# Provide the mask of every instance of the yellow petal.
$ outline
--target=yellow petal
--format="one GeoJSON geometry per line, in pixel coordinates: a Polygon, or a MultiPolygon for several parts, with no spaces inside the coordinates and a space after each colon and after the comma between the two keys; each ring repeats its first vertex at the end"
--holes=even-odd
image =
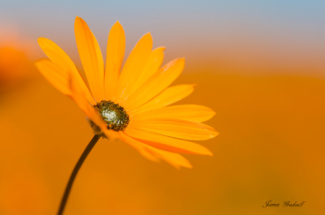
{"type": "Polygon", "coordinates": [[[95,37],[84,20],[76,16],[75,25],[75,35],[78,49],[81,61],[87,77],[91,91],[93,95],[97,102],[98,102],[104,99],[104,64],[102,55],[97,41],[95,37]]]}
{"type": "Polygon", "coordinates": [[[114,140],[118,140],[119,138],[118,132],[105,128],[106,129],[102,129],[102,132],[106,135],[107,139],[114,140]]]}
{"type": "Polygon", "coordinates": [[[173,166],[177,168],[182,167],[192,168],[191,164],[185,158],[178,154],[169,152],[167,151],[160,150],[153,147],[147,145],[139,141],[134,139],[122,132],[119,132],[119,133],[121,140],[122,140],[134,147],[140,147],[147,152],[156,158],[164,160],[173,166]]]}
{"type": "Polygon", "coordinates": [[[65,71],[71,73],[76,79],[79,84],[79,86],[83,88],[89,102],[93,104],[95,103],[93,98],[85,82],[80,74],[77,69],[74,63],[73,62],[65,52],[56,44],[50,40],[45,38],[40,38],[39,37],[38,42],[41,48],[44,52],[51,60],[51,61],[55,63],[64,69],[63,71],[65,71]]]}
{"type": "Polygon", "coordinates": [[[49,82],[55,86],[58,90],[72,98],[83,112],[97,125],[102,129],[106,129],[106,124],[101,117],[94,109],[90,104],[86,97],[85,89],[80,86],[77,78],[70,73],[66,72],[63,68],[47,59],[43,59],[36,62],[36,66],[39,70],[49,82]]]}
{"type": "Polygon", "coordinates": [[[191,94],[194,90],[194,85],[179,85],[171,87],[170,87],[163,91],[163,92],[147,103],[134,110],[130,111],[129,112],[130,115],[133,115],[160,108],[174,103],[186,97],[191,94]]]}
{"type": "Polygon", "coordinates": [[[60,66],[54,63],[47,59],[42,59],[37,61],[36,60],[35,64],[38,69],[43,76],[56,88],[62,93],[66,95],[70,96],[72,93],[69,87],[69,84],[68,79],[69,81],[68,73],[63,70],[60,66]]]}
{"type": "Polygon", "coordinates": [[[157,120],[135,121],[130,121],[129,126],[141,130],[148,131],[172,137],[189,140],[206,140],[214,137],[219,134],[211,127],[202,123],[191,121],[175,119],[155,119],[157,120]]]}
{"type": "Polygon", "coordinates": [[[129,141],[128,136],[124,134],[122,133],[124,132],[118,132],[120,139],[127,143],[132,147],[138,151],[141,155],[148,159],[152,161],[157,162],[160,160],[157,158],[152,154],[148,151],[147,151],[145,147],[140,144],[139,144],[134,141],[129,141]],[[125,136],[127,137],[124,137],[125,136]]]}
{"type": "Polygon", "coordinates": [[[164,47],[161,47],[157,48],[151,52],[144,68],[136,82],[133,87],[133,88],[129,94],[129,96],[130,96],[152,76],[157,72],[161,65],[164,57],[164,52],[162,52],[166,49],[164,47]]]}
{"type": "Polygon", "coordinates": [[[130,97],[128,102],[126,106],[125,105],[126,110],[130,111],[144,104],[154,97],[156,96],[171,84],[181,73],[184,67],[185,59],[176,59],[163,67],[153,76],[149,79],[130,97]]]}
{"type": "Polygon", "coordinates": [[[116,96],[115,101],[123,106],[126,99],[128,99],[129,94],[140,75],[149,57],[152,47],[152,42],[153,44],[152,38],[150,33],[148,33],[142,37],[136,45],[132,51],[125,64],[122,70],[116,92],[116,96]]]}
{"type": "Polygon", "coordinates": [[[212,156],[212,153],[206,148],[198,144],[191,142],[177,139],[150,132],[140,130],[132,128],[133,127],[129,127],[125,129],[125,134],[129,135],[129,136],[142,142],[153,147],[164,150],[177,153],[182,153],[195,154],[208,155],[212,156]]]}
{"type": "Polygon", "coordinates": [[[125,34],[123,28],[119,22],[116,22],[111,29],[108,37],[107,48],[106,66],[105,73],[105,99],[107,100],[111,100],[114,94],[118,83],[118,79],[122,64],[125,50],[125,34]]]}
{"type": "Polygon", "coordinates": [[[85,92],[83,90],[78,84],[77,80],[72,76],[70,76],[69,82],[71,91],[72,93],[71,97],[77,104],[82,111],[86,114],[88,118],[92,121],[98,126],[100,127],[102,131],[105,130],[107,130],[107,125],[102,118],[98,112],[96,112],[94,108],[90,105],[85,96],[85,92]]]}
{"type": "Polygon", "coordinates": [[[139,114],[132,115],[131,120],[135,121],[146,120],[151,120],[164,118],[179,119],[194,121],[199,122],[203,122],[208,120],[212,118],[215,114],[215,112],[211,109],[210,108],[198,105],[180,105],[176,106],[173,106],[161,108],[153,110],[139,114]]]}

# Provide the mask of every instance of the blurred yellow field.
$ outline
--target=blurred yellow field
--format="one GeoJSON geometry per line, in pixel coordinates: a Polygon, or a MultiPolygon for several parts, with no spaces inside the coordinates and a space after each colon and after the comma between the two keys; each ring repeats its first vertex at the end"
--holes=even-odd
{"type": "MultiPolygon", "coordinates": [[[[179,172],[165,163],[158,164],[147,161],[129,146],[120,141],[100,141],[87,160],[77,178],[66,212],[68,214],[225,214],[316,214],[323,209],[322,199],[324,174],[321,170],[324,159],[322,155],[324,138],[322,130],[324,126],[325,90],[324,80],[289,76],[274,76],[264,77],[220,75],[208,73],[195,73],[190,71],[179,78],[176,83],[197,83],[195,93],[178,104],[199,103],[213,108],[218,114],[207,123],[221,132],[218,138],[202,143],[213,151],[214,157],[186,156],[193,162],[193,170],[182,169],[179,172]],[[292,201],[307,201],[302,208],[261,208],[269,200],[275,202],[292,201]]],[[[0,153],[1,161],[1,183],[0,206],[2,214],[51,214],[57,207],[69,174],[79,156],[92,136],[92,132],[83,114],[71,100],[61,95],[41,77],[38,77],[22,90],[2,97],[1,114],[2,141],[0,153]],[[21,207],[16,207],[17,202],[22,202],[21,207]]]]}

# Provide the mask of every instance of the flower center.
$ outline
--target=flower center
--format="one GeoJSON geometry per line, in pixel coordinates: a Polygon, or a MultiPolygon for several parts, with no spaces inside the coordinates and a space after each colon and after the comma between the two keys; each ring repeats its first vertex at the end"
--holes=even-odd
{"type": "Polygon", "coordinates": [[[117,104],[111,101],[107,101],[103,100],[95,105],[94,106],[95,110],[99,112],[103,119],[107,124],[107,129],[110,129],[116,131],[120,131],[124,130],[127,126],[129,122],[129,117],[124,108],[117,104]]]}

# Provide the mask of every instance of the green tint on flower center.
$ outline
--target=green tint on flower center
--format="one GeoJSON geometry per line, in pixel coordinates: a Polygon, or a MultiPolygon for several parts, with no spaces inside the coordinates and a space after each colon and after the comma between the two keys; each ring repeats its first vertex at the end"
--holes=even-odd
{"type": "Polygon", "coordinates": [[[111,101],[107,101],[103,100],[95,105],[94,106],[95,110],[99,112],[103,119],[107,124],[107,129],[113,130],[116,131],[123,131],[127,126],[129,122],[129,117],[124,108],[117,104],[111,101]]]}

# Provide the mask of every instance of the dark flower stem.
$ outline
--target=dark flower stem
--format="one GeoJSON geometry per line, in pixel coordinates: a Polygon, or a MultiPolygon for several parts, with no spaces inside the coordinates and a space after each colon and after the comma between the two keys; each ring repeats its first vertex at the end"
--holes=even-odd
{"type": "Polygon", "coordinates": [[[71,175],[67,185],[63,196],[61,202],[60,207],[58,213],[58,215],[62,215],[66,204],[69,196],[69,194],[73,185],[74,180],[78,172],[84,161],[87,157],[90,152],[95,145],[99,139],[100,137],[99,135],[95,135],[88,145],[79,159],[71,175]]]}

